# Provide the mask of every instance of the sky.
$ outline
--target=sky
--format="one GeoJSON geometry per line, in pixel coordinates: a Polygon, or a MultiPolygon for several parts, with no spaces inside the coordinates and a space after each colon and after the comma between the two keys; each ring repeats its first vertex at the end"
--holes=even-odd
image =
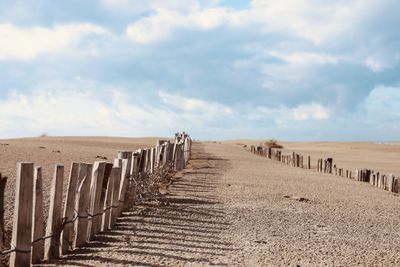
{"type": "Polygon", "coordinates": [[[400,140],[400,11],[400,0],[185,0],[74,0],[62,1],[40,0],[0,0],[0,138],[47,135],[146,136],[171,136],[177,131],[187,131],[194,139],[213,140],[248,138],[299,141],[327,140],[392,141],[400,140]]]}

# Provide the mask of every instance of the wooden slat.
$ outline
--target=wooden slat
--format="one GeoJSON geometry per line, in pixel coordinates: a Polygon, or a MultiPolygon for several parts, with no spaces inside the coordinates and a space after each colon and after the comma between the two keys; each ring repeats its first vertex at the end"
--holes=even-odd
{"type": "Polygon", "coordinates": [[[112,196],[114,180],[114,169],[111,163],[111,168],[109,167],[110,165],[107,165],[106,173],[106,177],[108,176],[106,190],[105,196],[105,200],[103,205],[104,209],[103,210],[105,211],[102,217],[102,225],[101,230],[104,231],[110,229],[111,208],[112,200],[112,196]],[[108,175],[108,170],[110,173],[108,175]]]}
{"type": "Polygon", "coordinates": [[[74,243],[74,247],[79,247],[83,246],[86,242],[87,238],[88,210],[89,206],[89,193],[91,181],[92,173],[92,165],[90,164],[80,163],[78,181],[82,181],[79,185],[75,205],[75,210],[77,210],[79,216],[75,222],[74,228],[75,236],[74,243]]]}
{"type": "Polygon", "coordinates": [[[114,182],[113,185],[112,195],[112,199],[111,206],[112,204],[111,212],[110,227],[111,229],[115,226],[117,218],[118,218],[120,214],[119,213],[120,210],[119,205],[120,205],[119,200],[119,193],[121,177],[121,167],[113,167],[113,171],[112,173],[114,182]]]}
{"type": "Polygon", "coordinates": [[[32,249],[31,262],[32,264],[39,263],[44,257],[44,240],[39,240],[44,236],[45,232],[44,223],[43,200],[42,179],[42,167],[34,167],[34,189],[33,202],[32,235],[32,241],[36,241],[32,245],[32,249]]]}
{"type": "MultiPolygon", "coordinates": [[[[128,187],[130,176],[130,170],[129,172],[130,166],[129,167],[131,160],[132,159],[122,159],[121,170],[121,179],[119,193],[119,204],[120,206],[119,213],[121,213],[125,205],[126,195],[126,194],[128,187]]],[[[126,208],[128,208],[127,205],[126,208]]]]}
{"type": "MultiPolygon", "coordinates": [[[[77,191],[78,181],[79,167],[79,163],[73,162],[71,165],[70,174],[68,183],[66,199],[64,209],[64,218],[68,221],[72,221],[74,217],[74,212],[76,195],[77,191]]],[[[67,223],[64,227],[62,234],[61,250],[62,254],[66,254],[72,248],[73,242],[73,238],[74,230],[73,223],[67,223]]]]}
{"type": "Polygon", "coordinates": [[[151,148],[151,159],[150,159],[151,161],[150,172],[153,173],[156,167],[156,148],[151,148]]]}
{"type": "Polygon", "coordinates": [[[88,223],[88,241],[92,240],[97,233],[99,232],[100,228],[101,220],[101,216],[97,215],[102,211],[102,207],[100,207],[100,201],[105,170],[106,162],[102,161],[96,161],[93,166],[91,185],[90,192],[90,200],[89,213],[95,216],[93,218],[89,218],[88,223]]]}
{"type": "Polygon", "coordinates": [[[151,169],[151,157],[152,159],[151,150],[153,149],[149,148],[147,150],[146,156],[147,154],[146,165],[146,171],[150,171],[151,169]]]}
{"type": "Polygon", "coordinates": [[[168,150],[166,162],[169,164],[170,164],[174,161],[173,160],[174,144],[172,143],[168,143],[168,150]]]}
{"type": "Polygon", "coordinates": [[[33,163],[18,163],[17,166],[16,187],[14,213],[11,246],[16,248],[21,251],[15,251],[10,254],[10,267],[19,266],[30,266],[31,256],[32,211],[33,189],[33,163]]]}
{"type": "Polygon", "coordinates": [[[60,239],[62,220],[62,208],[63,186],[64,170],[64,166],[60,164],[56,164],[54,176],[52,182],[50,196],[50,202],[49,213],[46,230],[46,236],[53,236],[46,239],[45,242],[45,259],[53,259],[59,257],[60,245],[60,239]]]}

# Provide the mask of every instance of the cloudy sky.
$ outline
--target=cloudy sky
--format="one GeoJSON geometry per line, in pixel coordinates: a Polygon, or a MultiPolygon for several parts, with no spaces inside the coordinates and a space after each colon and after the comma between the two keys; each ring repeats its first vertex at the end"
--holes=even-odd
{"type": "Polygon", "coordinates": [[[44,133],[51,135],[64,135],[171,136],[176,130],[186,130],[196,139],[272,138],[291,140],[400,140],[400,2],[396,0],[185,0],[68,0],[63,1],[39,0],[0,0],[0,138],[34,136],[44,133]]]}

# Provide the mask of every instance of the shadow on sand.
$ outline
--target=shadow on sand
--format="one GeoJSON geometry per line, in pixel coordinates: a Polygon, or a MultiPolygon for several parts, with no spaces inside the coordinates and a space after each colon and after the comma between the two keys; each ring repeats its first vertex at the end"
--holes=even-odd
{"type": "Polygon", "coordinates": [[[195,143],[193,147],[193,155],[182,179],[175,181],[167,198],[169,205],[163,206],[153,203],[149,203],[136,206],[130,211],[125,213],[119,218],[115,229],[100,234],[84,248],[75,250],[61,259],[51,262],[50,264],[77,266],[127,265],[154,266],[200,264],[226,266],[223,259],[226,252],[234,250],[231,244],[220,238],[220,233],[227,230],[229,226],[225,219],[225,213],[219,200],[216,191],[222,173],[231,167],[229,161],[214,156],[205,152],[201,144],[195,143]]]}

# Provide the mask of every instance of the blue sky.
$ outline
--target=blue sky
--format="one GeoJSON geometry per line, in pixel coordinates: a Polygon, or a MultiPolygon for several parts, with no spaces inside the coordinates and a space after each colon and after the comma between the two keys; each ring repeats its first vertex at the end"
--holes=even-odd
{"type": "Polygon", "coordinates": [[[39,135],[43,133],[58,135],[171,136],[176,130],[185,130],[198,139],[271,138],[291,140],[400,140],[400,22],[400,2],[395,0],[290,0],[283,1],[261,0],[246,1],[208,0],[118,0],[22,1],[0,0],[0,137],[5,138],[39,135]]]}

